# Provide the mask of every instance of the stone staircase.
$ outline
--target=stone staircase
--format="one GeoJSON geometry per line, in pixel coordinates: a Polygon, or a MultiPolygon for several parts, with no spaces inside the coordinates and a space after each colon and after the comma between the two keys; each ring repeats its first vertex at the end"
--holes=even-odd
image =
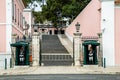
{"type": "Polygon", "coordinates": [[[41,47],[42,47],[41,50],[42,48],[42,53],[68,53],[67,49],[62,45],[57,35],[43,35],[42,38],[42,40],[41,44],[42,42],[41,47]]]}
{"type": "Polygon", "coordinates": [[[41,55],[41,61],[42,65],[47,66],[71,66],[73,62],[73,59],[70,54],[64,54],[58,53],[50,54],[52,53],[49,53],[41,55]]]}
{"type": "Polygon", "coordinates": [[[42,37],[42,41],[41,44],[42,42],[41,47],[41,56],[40,54],[41,58],[41,61],[42,65],[47,66],[71,66],[73,62],[73,57],[72,59],[71,54],[68,53],[68,51],[64,46],[59,39],[57,35],[43,35],[42,37]]]}

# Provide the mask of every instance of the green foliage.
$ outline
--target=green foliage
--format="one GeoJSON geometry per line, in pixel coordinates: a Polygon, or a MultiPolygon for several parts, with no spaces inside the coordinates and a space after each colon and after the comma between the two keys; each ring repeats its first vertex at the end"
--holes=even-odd
{"type": "MultiPolygon", "coordinates": [[[[52,21],[55,27],[56,25],[57,27],[58,19],[60,20],[62,17],[67,17],[71,19],[72,20],[80,13],[91,0],[46,0],[46,5],[42,5],[41,8],[42,6],[42,12],[33,12],[33,14],[35,18],[35,23],[44,22],[45,20],[52,21]]],[[[25,0],[28,4],[34,2],[32,1],[36,1],[34,0],[25,0]]],[[[38,2],[41,1],[43,0],[35,0],[38,1],[38,2]]]]}
{"type": "Polygon", "coordinates": [[[35,1],[40,2],[43,0],[23,0],[28,4],[32,3],[31,4],[35,1]]]}
{"type": "Polygon", "coordinates": [[[56,23],[55,22],[57,21],[59,17],[58,17],[57,13],[61,13],[62,15],[62,17],[67,17],[71,18],[72,21],[85,7],[90,1],[91,0],[47,0],[47,5],[42,6],[42,12],[45,17],[47,20],[51,20],[55,25],[56,23]]]}
{"type": "Polygon", "coordinates": [[[42,12],[34,12],[33,10],[33,14],[35,21],[35,23],[44,23],[42,22],[46,19],[45,18],[42,14],[42,12]]]}
{"type": "Polygon", "coordinates": [[[62,8],[62,10],[63,16],[67,17],[71,17],[69,18],[74,19],[85,7],[89,2],[91,0],[71,0],[71,3],[69,4],[64,5],[62,8]]]}

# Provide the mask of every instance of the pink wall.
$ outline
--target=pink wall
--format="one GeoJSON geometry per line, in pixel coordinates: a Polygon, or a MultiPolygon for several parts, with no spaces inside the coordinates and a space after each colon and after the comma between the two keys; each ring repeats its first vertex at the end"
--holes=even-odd
{"type": "Polygon", "coordinates": [[[115,11],[115,64],[118,65],[119,64],[120,66],[120,8],[116,8],[115,11]]]}
{"type": "Polygon", "coordinates": [[[26,21],[27,21],[28,24],[29,22],[29,12],[23,12],[23,16],[24,16],[26,21]]]}
{"type": "Polygon", "coordinates": [[[1,9],[0,16],[0,52],[3,52],[3,54],[6,50],[5,46],[6,48],[5,44],[6,46],[6,40],[5,42],[6,38],[6,35],[5,37],[6,33],[6,29],[5,25],[6,21],[6,0],[0,0],[0,11],[1,9]]]}
{"type": "Polygon", "coordinates": [[[12,27],[12,34],[16,34],[20,37],[22,38],[23,34],[24,33],[22,33],[17,29],[14,27],[12,27]]]}
{"type": "Polygon", "coordinates": [[[0,23],[5,23],[6,21],[6,0],[0,0],[0,8],[1,12],[0,13],[0,23]]]}
{"type": "MultiPolygon", "coordinates": [[[[23,25],[22,24],[21,18],[23,14],[23,9],[24,9],[24,6],[22,6],[19,0],[14,0],[14,7],[15,7],[16,4],[16,10],[15,10],[15,14],[14,14],[15,19],[13,21],[14,24],[16,25],[14,27],[12,27],[12,34],[16,34],[20,36],[22,36],[23,35],[23,30],[22,30],[23,25]],[[16,19],[16,22],[15,22],[15,19],[16,19]],[[18,16],[20,16],[18,17],[18,16]],[[18,27],[16,28],[16,27],[18,27]],[[20,15],[21,14],[21,15],[20,15]],[[19,30],[18,30],[19,29],[19,30]],[[21,33],[22,32],[22,33],[21,33]]],[[[15,9],[15,8],[14,8],[15,9]]]]}
{"type": "MultiPolygon", "coordinates": [[[[7,16],[5,15],[10,13],[6,13],[6,0],[0,0],[0,11],[1,9],[0,16],[0,45],[3,45],[1,46],[0,47],[0,52],[6,52],[6,24],[5,26],[6,22],[6,18],[7,16]]],[[[13,24],[14,22],[14,26],[13,28],[11,24],[12,30],[12,34],[17,34],[18,35],[21,37],[23,35],[22,26],[20,26],[20,17],[23,17],[21,16],[20,16],[20,12],[22,14],[24,8],[25,8],[21,3],[20,1],[22,0],[14,0],[14,8],[16,3],[16,8],[15,12],[16,13],[16,17],[15,18],[15,14],[14,15],[13,24]],[[18,10],[19,8],[19,12],[18,10]],[[19,19],[18,17],[19,15],[19,19]],[[15,21],[16,18],[16,22],[15,21]]],[[[10,37],[11,35],[11,34],[9,35],[10,37]]]]}
{"type": "Polygon", "coordinates": [[[24,7],[21,5],[19,0],[14,0],[14,6],[16,3],[16,11],[15,9],[16,17],[16,22],[18,27],[20,27],[20,16],[21,18],[20,13],[22,14],[24,7]],[[18,18],[18,16],[19,16],[19,17],[18,18]],[[19,23],[19,24],[18,25],[18,23],[19,23]]]}
{"type": "Polygon", "coordinates": [[[97,33],[100,32],[100,12],[97,10],[100,8],[100,4],[99,0],[92,0],[86,7],[76,18],[66,30],[66,33],[70,35],[68,36],[72,36],[73,38],[73,33],[76,32],[75,25],[78,21],[79,22],[81,26],[80,27],[80,33],[82,33],[82,36],[97,36],[97,33]]]}
{"type": "Polygon", "coordinates": [[[6,50],[6,29],[5,25],[0,25],[0,52],[5,52],[6,50]]]}

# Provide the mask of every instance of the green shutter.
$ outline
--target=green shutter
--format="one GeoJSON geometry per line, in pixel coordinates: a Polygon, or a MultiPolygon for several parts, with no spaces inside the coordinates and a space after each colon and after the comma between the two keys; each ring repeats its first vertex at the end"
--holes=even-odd
{"type": "Polygon", "coordinates": [[[29,65],[29,46],[26,46],[26,65],[29,65]]]}
{"type": "Polygon", "coordinates": [[[87,46],[84,46],[84,64],[87,64],[86,58],[87,56],[87,46]]]}

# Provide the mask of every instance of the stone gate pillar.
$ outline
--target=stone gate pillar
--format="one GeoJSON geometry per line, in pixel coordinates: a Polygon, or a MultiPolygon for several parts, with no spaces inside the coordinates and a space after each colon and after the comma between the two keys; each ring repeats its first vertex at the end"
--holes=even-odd
{"type": "Polygon", "coordinates": [[[80,60],[80,39],[81,33],[74,33],[74,65],[76,66],[80,66],[81,65],[80,60]]]}
{"type": "Polygon", "coordinates": [[[40,43],[39,45],[40,40],[39,33],[38,32],[34,32],[32,38],[32,66],[39,66],[39,59],[40,47],[40,43]]]}
{"type": "MultiPolygon", "coordinates": [[[[16,53],[16,48],[15,47],[11,47],[11,52],[12,52],[11,56],[12,60],[12,67],[16,66],[15,65],[16,53]]],[[[17,38],[17,36],[16,35],[12,35],[12,43],[15,43],[17,38]]]]}

